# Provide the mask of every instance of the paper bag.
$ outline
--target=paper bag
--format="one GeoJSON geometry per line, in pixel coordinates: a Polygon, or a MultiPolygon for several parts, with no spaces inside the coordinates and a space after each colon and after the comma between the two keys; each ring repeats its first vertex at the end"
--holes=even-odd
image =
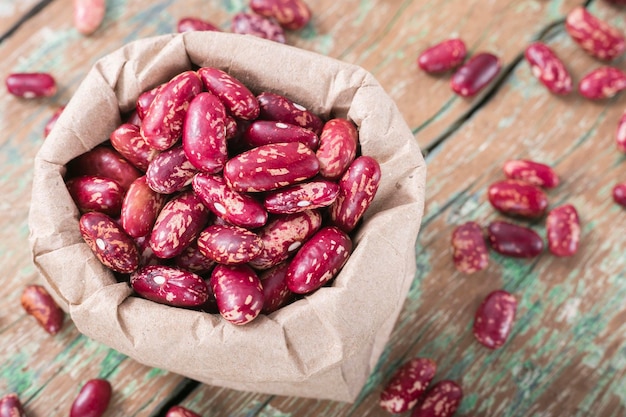
{"type": "Polygon", "coordinates": [[[76,92],[36,156],[29,223],[33,260],[47,287],[68,313],[80,332],[148,366],[162,368],[208,384],[248,391],[353,402],[359,393],[388,340],[416,270],[414,249],[422,215],[426,169],[419,147],[396,106],[374,78],[362,68],[307,51],[250,36],[213,32],[190,32],[135,41],[96,62],[76,92]],[[181,72],[203,66],[215,66],[235,76],[256,94],[268,90],[288,97],[326,119],[337,117],[349,118],[358,126],[362,153],[374,157],[381,164],[382,180],[377,194],[354,238],[354,253],[332,284],[269,315],[262,315],[247,325],[237,327],[216,315],[166,306],[136,297],[127,283],[118,283],[110,271],[101,265],[81,238],[78,225],[79,213],[64,185],[64,164],[104,141],[121,122],[121,115],[132,110],[138,95],[181,72]]]}

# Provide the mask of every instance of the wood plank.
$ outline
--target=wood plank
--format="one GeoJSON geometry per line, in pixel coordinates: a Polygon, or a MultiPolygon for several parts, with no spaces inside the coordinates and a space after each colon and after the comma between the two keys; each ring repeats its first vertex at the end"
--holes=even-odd
{"type": "Polygon", "coordinates": [[[27,18],[30,14],[35,12],[41,8],[43,8],[52,0],[23,0],[19,1],[11,0],[0,0],[0,39],[6,36],[8,36],[10,31],[27,18]]]}

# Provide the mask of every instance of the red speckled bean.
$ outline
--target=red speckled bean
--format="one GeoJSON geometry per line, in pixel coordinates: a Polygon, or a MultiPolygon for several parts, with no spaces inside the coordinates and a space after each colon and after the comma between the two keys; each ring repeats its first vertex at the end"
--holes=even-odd
{"type": "Polygon", "coordinates": [[[178,33],[183,33],[193,31],[220,31],[220,29],[211,23],[207,21],[197,18],[191,17],[180,18],[177,24],[177,29],[178,33]]]}
{"type": "Polygon", "coordinates": [[[195,71],[186,71],[173,78],[159,90],[143,118],[140,131],[147,143],[156,150],[164,150],[173,146],[181,135],[185,117],[189,104],[194,97],[203,90],[202,82],[195,71]]]}
{"type": "Polygon", "coordinates": [[[543,250],[544,245],[542,239],[536,232],[531,229],[502,221],[493,221],[488,226],[488,238],[492,248],[497,252],[503,255],[518,258],[530,258],[538,256],[543,250]]]}
{"type": "Polygon", "coordinates": [[[352,250],[352,242],[349,236],[337,227],[329,226],[321,229],[312,236],[309,240],[304,243],[291,262],[288,269],[286,278],[289,289],[296,294],[307,294],[319,288],[332,279],[346,263],[352,250]]]}
{"type": "Polygon", "coordinates": [[[15,96],[29,99],[33,98],[48,97],[54,96],[57,92],[57,88],[55,80],[52,75],[45,73],[15,73],[9,75],[5,81],[6,86],[9,93],[15,96]]]}
{"type": "Polygon", "coordinates": [[[563,95],[571,92],[573,84],[571,76],[564,64],[553,51],[552,49],[542,42],[535,42],[527,47],[525,51],[525,58],[530,64],[532,73],[550,91],[555,94],[559,94],[563,95]]]}
{"type": "Polygon", "coordinates": [[[65,108],[65,106],[59,106],[55,111],[47,122],[44,128],[44,138],[46,138],[49,134],[55,125],[58,119],[62,113],[65,108]]]}
{"type": "Polygon", "coordinates": [[[595,69],[583,77],[580,82],[578,88],[581,95],[588,99],[597,100],[611,98],[621,91],[626,89],[626,73],[616,68],[606,66],[595,69]]]}
{"type": "Polygon", "coordinates": [[[150,244],[156,256],[163,258],[173,258],[179,254],[197,238],[208,222],[210,213],[199,197],[190,190],[176,195],[164,205],[157,218],[151,233],[150,240],[150,244]]]}
{"type": "Polygon", "coordinates": [[[101,417],[107,409],[112,395],[112,388],[110,383],[104,379],[91,379],[82,387],[79,393],[73,402],[70,411],[70,417],[101,417]]]}
{"type": "Polygon", "coordinates": [[[573,40],[587,53],[599,59],[609,61],[614,59],[623,53],[626,48],[626,42],[624,36],[619,30],[593,15],[581,6],[573,8],[566,18],[565,25],[566,30],[573,40]]]}
{"type": "Polygon", "coordinates": [[[482,302],[476,312],[473,327],[473,333],[477,341],[484,346],[490,349],[496,349],[501,347],[506,342],[511,331],[517,308],[517,301],[515,297],[509,293],[503,290],[498,290],[490,293],[482,302]]]}
{"type": "Polygon", "coordinates": [[[299,104],[294,102],[288,98],[271,92],[264,92],[256,97],[260,105],[260,113],[259,118],[265,120],[271,120],[300,126],[304,128],[312,131],[318,135],[321,134],[324,124],[322,120],[315,114],[299,104]]]}
{"type": "Polygon", "coordinates": [[[82,215],[79,221],[80,231],[84,240],[101,263],[108,267],[114,271],[122,273],[129,273],[133,271],[138,267],[139,261],[139,257],[137,248],[133,238],[126,233],[120,225],[108,216],[102,213],[96,212],[89,212],[82,215]]]}
{"type": "Polygon", "coordinates": [[[257,269],[267,269],[284,261],[316,232],[321,227],[322,221],[321,215],[315,210],[309,210],[304,212],[288,215],[278,215],[260,230],[258,234],[262,241],[263,247],[260,254],[250,261],[250,265],[257,269]]]}
{"type": "Polygon", "coordinates": [[[612,191],[613,200],[618,204],[624,207],[626,207],[626,182],[615,185],[612,191]]]}
{"type": "Polygon", "coordinates": [[[352,231],[369,207],[375,196],[381,179],[381,170],[377,161],[369,156],[360,156],[351,164],[339,182],[339,191],[336,199],[330,208],[330,218],[332,223],[347,233],[352,231]]]}
{"type": "Polygon", "coordinates": [[[154,158],[150,163],[146,172],[147,185],[156,192],[164,194],[171,194],[180,191],[191,183],[198,170],[187,158],[186,153],[182,145],[179,145],[158,154],[154,158]]]}
{"type": "Polygon", "coordinates": [[[112,132],[110,136],[111,145],[130,163],[142,171],[146,171],[151,160],[159,153],[149,146],[145,141],[141,135],[139,126],[130,123],[126,123],[121,125],[112,132]]]}
{"type": "Polygon", "coordinates": [[[626,153],[626,110],[622,116],[618,123],[617,131],[616,136],[616,144],[618,149],[622,152],[626,153]]]}
{"type": "Polygon", "coordinates": [[[231,32],[239,34],[246,34],[255,36],[284,44],[286,41],[284,30],[276,20],[272,18],[268,18],[254,13],[248,13],[242,12],[237,14],[232,18],[231,25],[231,32]]]}
{"type": "Polygon", "coordinates": [[[414,358],[403,364],[393,375],[381,393],[379,403],[382,408],[387,411],[395,414],[402,413],[411,409],[415,406],[426,390],[435,375],[437,367],[433,360],[425,358],[414,358]]]}
{"type": "Polygon", "coordinates": [[[578,213],[574,206],[570,204],[566,204],[552,209],[548,214],[546,221],[546,225],[548,245],[550,251],[553,255],[564,257],[574,255],[578,250],[581,231],[580,223],[578,213]]]}
{"type": "Polygon", "coordinates": [[[508,180],[499,181],[489,186],[488,193],[489,200],[493,207],[505,214],[533,218],[543,215],[548,205],[548,201],[547,196],[544,191],[537,187],[524,181],[508,179],[508,180]]]}
{"type": "Polygon", "coordinates": [[[256,318],[260,313],[264,302],[263,289],[260,281],[253,269],[246,265],[217,265],[211,274],[210,283],[215,296],[220,313],[224,319],[236,325],[242,325],[248,323],[256,318]]]}
{"type": "Polygon", "coordinates": [[[121,210],[124,191],[120,185],[115,181],[107,178],[95,176],[81,176],[70,179],[66,184],[69,192],[76,205],[81,212],[98,211],[113,217],[119,216],[121,210]]]}
{"type": "Polygon", "coordinates": [[[243,137],[248,146],[255,147],[274,143],[295,142],[300,142],[311,148],[314,152],[319,147],[319,137],[313,132],[300,126],[274,121],[257,120],[249,125],[245,132],[243,137]]]}
{"type": "Polygon", "coordinates": [[[282,214],[291,214],[313,209],[329,206],[335,201],[339,192],[339,185],[329,181],[322,180],[318,181],[311,181],[269,192],[264,196],[264,205],[268,212],[282,214]]]}
{"type": "Polygon", "coordinates": [[[115,180],[126,191],[131,183],[143,174],[136,168],[118,152],[112,148],[104,145],[100,145],[68,162],[66,178],[70,178],[83,175],[88,175],[99,176],[115,180]]]}
{"type": "Polygon", "coordinates": [[[249,230],[237,226],[227,225],[211,225],[204,229],[200,234],[197,241],[198,246],[202,254],[218,263],[232,265],[237,264],[246,263],[258,256],[262,249],[262,242],[259,236],[249,230]]]}
{"type": "Polygon", "coordinates": [[[249,4],[250,8],[256,13],[263,16],[274,18],[284,29],[297,30],[303,28],[311,20],[311,11],[303,0],[251,0],[249,4]]]}
{"type": "Polygon", "coordinates": [[[294,299],[294,295],[289,289],[286,282],[286,273],[289,265],[288,262],[283,262],[263,272],[259,277],[263,286],[264,298],[264,305],[262,311],[265,314],[269,314],[277,310],[287,304],[294,299]]]}
{"type": "Polygon", "coordinates": [[[199,170],[210,173],[216,173],[222,170],[227,159],[226,126],[226,112],[224,106],[218,97],[210,93],[203,92],[197,95],[190,103],[184,124],[182,141],[185,155],[191,164],[199,170]]]}
{"type": "Polygon", "coordinates": [[[503,165],[503,170],[507,178],[519,180],[547,189],[556,187],[560,183],[560,179],[554,170],[548,165],[528,160],[508,160],[503,165]]]}
{"type": "Polygon", "coordinates": [[[89,35],[95,32],[101,24],[104,18],[106,11],[106,0],[74,0],[73,7],[73,22],[76,29],[83,35],[89,35]]]}
{"type": "Polygon", "coordinates": [[[226,115],[225,121],[226,135],[226,139],[229,140],[235,138],[239,134],[239,130],[240,128],[236,119],[229,115],[226,115]]]}
{"type": "Polygon", "coordinates": [[[311,149],[299,142],[279,143],[266,145],[254,148],[229,159],[225,166],[223,175],[229,187],[236,191],[243,192],[260,192],[272,190],[301,182],[316,175],[319,171],[320,163],[311,149]]]}
{"type": "Polygon", "coordinates": [[[465,44],[461,39],[454,38],[445,40],[428,48],[419,55],[417,62],[421,69],[429,73],[441,73],[455,68],[463,62],[466,56],[467,52],[465,44]]]}
{"type": "Polygon", "coordinates": [[[62,327],[65,315],[63,311],[57,304],[45,288],[39,285],[29,285],[24,288],[21,297],[21,305],[28,314],[35,318],[39,325],[49,334],[54,335],[58,333],[62,327]]]}
{"type": "Polygon", "coordinates": [[[151,104],[158,93],[162,90],[166,83],[164,83],[142,93],[138,96],[136,103],[136,108],[137,114],[140,119],[144,118],[151,104]]]}
{"type": "Polygon", "coordinates": [[[355,158],[358,145],[358,133],[354,124],[348,120],[344,119],[332,119],[324,125],[320,138],[320,145],[316,152],[317,159],[319,160],[319,170],[321,175],[326,178],[332,180],[339,179],[355,158]]]}
{"type": "Polygon", "coordinates": [[[152,249],[149,244],[149,240],[150,236],[149,235],[142,236],[135,239],[139,254],[139,267],[142,267],[150,265],[156,265],[161,264],[162,260],[154,254],[152,249]]]}
{"type": "Polygon", "coordinates": [[[153,226],[160,211],[163,207],[167,198],[165,195],[156,192],[148,186],[146,177],[142,176],[133,182],[129,188],[124,198],[121,211],[120,222],[125,231],[131,236],[136,238],[147,235],[151,231],[153,226]]]}
{"type": "Polygon", "coordinates": [[[198,242],[194,241],[188,246],[178,255],[174,258],[174,262],[177,267],[199,274],[204,274],[210,271],[215,264],[213,260],[208,258],[202,253],[198,247],[198,242]]]}
{"type": "Polygon", "coordinates": [[[20,401],[18,396],[14,393],[10,393],[0,398],[0,417],[26,417],[23,407],[20,401]]]}
{"type": "Polygon", "coordinates": [[[242,82],[220,69],[208,67],[199,68],[197,72],[205,87],[209,91],[220,99],[228,113],[236,118],[246,120],[252,120],[258,117],[260,110],[259,104],[254,95],[242,82]]]}
{"type": "Polygon", "coordinates": [[[159,303],[177,307],[197,307],[205,303],[208,298],[208,288],[206,282],[199,276],[192,272],[177,268],[164,265],[153,265],[143,267],[131,274],[130,283],[133,289],[144,298],[159,303]]]}
{"type": "Polygon", "coordinates": [[[420,403],[412,412],[411,417],[452,417],[460,405],[463,395],[461,387],[453,381],[448,380],[444,380],[437,383],[428,390],[420,403]]]}
{"type": "Polygon", "coordinates": [[[501,67],[501,63],[498,57],[490,53],[483,52],[475,55],[456,71],[452,77],[451,82],[451,88],[457,94],[463,97],[470,97],[475,95],[484,88],[499,74],[501,67]]]}
{"type": "Polygon", "coordinates": [[[242,227],[254,229],[264,225],[268,217],[268,213],[260,202],[248,195],[234,191],[227,186],[226,181],[222,177],[203,173],[199,173],[194,178],[192,182],[192,186],[195,193],[201,198],[204,203],[215,215],[229,223],[242,227]]]}
{"type": "Polygon", "coordinates": [[[456,269],[462,273],[471,274],[485,269],[488,265],[489,259],[489,255],[483,231],[479,224],[473,221],[469,221],[459,226],[457,226],[452,234],[451,242],[453,250],[453,259],[456,269]]]}

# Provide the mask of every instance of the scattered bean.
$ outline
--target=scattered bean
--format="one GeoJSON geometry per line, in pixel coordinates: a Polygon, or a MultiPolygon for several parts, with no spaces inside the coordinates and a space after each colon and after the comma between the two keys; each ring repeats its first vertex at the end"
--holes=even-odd
{"type": "Polygon", "coordinates": [[[463,97],[470,97],[475,95],[483,89],[499,74],[501,67],[501,63],[498,57],[490,53],[483,52],[475,55],[456,71],[452,77],[451,82],[452,90],[457,94],[463,97]]]}
{"type": "Polygon", "coordinates": [[[488,226],[488,238],[492,248],[497,252],[506,256],[521,258],[532,258],[538,256],[543,250],[544,246],[543,241],[539,235],[531,229],[525,227],[502,221],[493,221],[488,226]]]}
{"type": "Polygon", "coordinates": [[[616,144],[618,149],[622,152],[626,153],[626,110],[621,117],[618,123],[617,131],[616,136],[616,144]]]}
{"type": "Polygon", "coordinates": [[[100,26],[104,18],[106,10],[106,0],[74,0],[73,8],[73,17],[74,25],[79,32],[84,35],[89,35],[95,32],[100,26]]]}
{"type": "Polygon", "coordinates": [[[488,187],[488,198],[493,207],[501,212],[509,215],[535,218],[543,215],[548,205],[548,201],[546,193],[536,186],[523,181],[517,180],[509,179],[494,183],[488,187]]]}
{"type": "Polygon", "coordinates": [[[88,381],[82,388],[72,404],[70,412],[70,417],[101,417],[105,412],[109,405],[112,394],[112,388],[110,383],[104,379],[93,379],[88,381]]]}
{"type": "Polygon", "coordinates": [[[553,188],[559,185],[560,179],[554,170],[548,165],[529,160],[520,159],[518,160],[509,160],[504,163],[503,168],[505,175],[509,178],[523,181],[547,189],[553,188]]]}
{"type": "Polygon", "coordinates": [[[426,391],[436,372],[437,366],[433,360],[425,358],[415,358],[406,362],[395,372],[382,391],[380,397],[380,406],[385,410],[391,413],[402,413],[411,409],[415,406],[426,391]]]}
{"type": "Polygon", "coordinates": [[[283,29],[275,19],[266,17],[253,13],[242,12],[235,15],[231,22],[231,32],[239,34],[247,34],[258,37],[281,43],[286,43],[286,37],[283,29]]]}
{"type": "Polygon", "coordinates": [[[9,393],[0,398],[0,417],[26,417],[23,407],[16,393],[9,393]]]}
{"type": "Polygon", "coordinates": [[[303,0],[251,0],[249,4],[250,8],[256,13],[263,16],[274,18],[284,29],[297,30],[303,28],[311,20],[311,11],[303,0]]]}
{"type": "Polygon", "coordinates": [[[470,274],[483,270],[488,266],[489,259],[489,255],[483,231],[479,224],[472,221],[470,221],[456,227],[452,235],[453,260],[457,270],[463,273],[470,274]]]}
{"type": "Polygon", "coordinates": [[[626,182],[615,185],[612,191],[613,200],[618,204],[624,207],[626,207],[626,182]]]}
{"type": "Polygon", "coordinates": [[[546,223],[548,246],[551,253],[557,256],[565,257],[574,255],[578,250],[581,231],[579,217],[577,211],[573,205],[569,204],[565,204],[551,210],[547,216],[546,223]]]}
{"type": "Polygon", "coordinates": [[[548,90],[555,94],[565,95],[572,91],[572,78],[564,64],[553,51],[552,49],[542,42],[535,42],[527,47],[525,51],[525,57],[531,66],[532,74],[541,81],[548,90]]]}
{"type": "Polygon", "coordinates": [[[63,324],[65,314],[44,287],[39,285],[27,285],[23,291],[21,297],[21,305],[28,314],[34,317],[40,326],[49,334],[54,335],[59,332],[63,324]]]}
{"type": "Polygon", "coordinates": [[[573,40],[587,53],[601,60],[611,61],[621,55],[626,49],[626,42],[624,36],[619,30],[593,15],[582,6],[578,6],[571,10],[566,17],[565,26],[566,30],[573,40]]]}
{"type": "Polygon", "coordinates": [[[420,54],[417,61],[420,68],[429,73],[440,73],[448,71],[457,67],[463,63],[467,54],[465,43],[460,38],[452,38],[441,42],[428,48],[420,54]]]}
{"type": "Polygon", "coordinates": [[[517,308],[517,301],[515,297],[509,293],[503,290],[498,290],[490,293],[482,302],[476,312],[473,327],[473,333],[478,342],[489,349],[496,349],[501,347],[507,340],[511,331],[517,308]]]}
{"type": "Polygon", "coordinates": [[[605,66],[596,69],[584,76],[581,80],[578,87],[580,94],[586,98],[593,100],[597,100],[611,98],[621,91],[626,89],[626,73],[616,68],[605,66]]]}
{"type": "Polygon", "coordinates": [[[56,81],[51,74],[45,73],[13,73],[8,76],[5,81],[6,86],[9,93],[18,97],[29,99],[33,98],[50,97],[55,95],[57,91],[56,81]]]}
{"type": "Polygon", "coordinates": [[[197,18],[191,17],[180,18],[177,24],[177,33],[183,33],[193,31],[220,31],[220,29],[211,23],[207,21],[197,18]]]}
{"type": "Polygon", "coordinates": [[[49,134],[55,125],[58,119],[62,113],[65,107],[66,106],[59,106],[54,112],[50,118],[47,122],[44,128],[44,138],[46,138],[49,134]]]}
{"type": "Polygon", "coordinates": [[[411,417],[452,417],[460,405],[463,395],[462,389],[456,382],[448,380],[442,380],[430,388],[426,393],[423,399],[412,412],[411,417]]]}

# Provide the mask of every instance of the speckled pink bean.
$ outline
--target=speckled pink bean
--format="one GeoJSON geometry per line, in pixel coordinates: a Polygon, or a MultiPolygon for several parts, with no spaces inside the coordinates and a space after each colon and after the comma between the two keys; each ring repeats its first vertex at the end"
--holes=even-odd
{"type": "Polygon", "coordinates": [[[146,177],[148,186],[156,192],[163,194],[171,194],[180,191],[191,183],[198,170],[187,158],[186,153],[182,145],[179,145],[160,153],[150,162],[146,171],[146,177]]]}
{"type": "Polygon", "coordinates": [[[254,147],[275,143],[292,142],[300,142],[306,145],[314,151],[319,147],[319,137],[313,132],[300,126],[274,121],[257,120],[249,125],[245,132],[243,137],[245,141],[249,146],[254,147]]]}
{"type": "Polygon", "coordinates": [[[456,382],[448,380],[442,380],[434,385],[426,392],[423,398],[413,411],[410,417],[452,417],[460,405],[463,395],[462,389],[456,382]]]}
{"type": "Polygon", "coordinates": [[[231,225],[210,225],[201,232],[197,240],[198,247],[202,254],[218,263],[223,264],[232,265],[246,263],[258,256],[262,249],[262,241],[258,235],[247,229],[231,225]]]}
{"type": "Polygon", "coordinates": [[[323,180],[317,181],[310,181],[269,192],[265,194],[263,202],[265,207],[269,213],[286,214],[291,214],[329,206],[335,201],[339,192],[339,185],[334,182],[323,180]]]}
{"type": "Polygon", "coordinates": [[[322,120],[314,113],[308,110],[304,107],[288,98],[271,92],[264,92],[256,96],[260,106],[260,113],[259,118],[265,120],[271,120],[300,126],[304,128],[312,131],[318,135],[321,134],[324,124],[322,120]]]}
{"type": "Polygon", "coordinates": [[[70,178],[83,175],[90,175],[99,176],[112,179],[122,186],[123,190],[127,190],[131,183],[143,174],[136,168],[117,151],[109,146],[100,145],[68,162],[66,178],[70,178]]]}
{"type": "Polygon", "coordinates": [[[185,155],[191,164],[199,170],[210,173],[216,173],[222,170],[226,162],[228,152],[226,140],[226,112],[224,106],[218,97],[210,93],[203,92],[197,95],[190,103],[184,123],[182,140],[185,155]]]}
{"type": "Polygon", "coordinates": [[[531,218],[536,218],[543,215],[548,206],[548,199],[546,194],[543,190],[536,186],[523,181],[511,179],[498,181],[490,185],[488,189],[488,199],[494,208],[503,213],[514,216],[519,216],[531,218]]]}
{"type": "Polygon", "coordinates": [[[239,119],[248,120],[252,120],[258,117],[260,109],[259,104],[254,95],[242,82],[225,72],[217,68],[205,67],[199,69],[197,72],[206,89],[221,100],[229,114],[239,119]]]}
{"type": "Polygon", "coordinates": [[[223,318],[236,325],[243,325],[248,323],[255,319],[260,313],[263,307],[264,299],[263,290],[261,282],[253,269],[246,265],[217,265],[212,272],[210,280],[210,284],[216,299],[219,311],[223,318]]]}
{"type": "Polygon", "coordinates": [[[157,265],[162,263],[162,259],[156,256],[153,251],[149,244],[149,239],[150,237],[149,234],[147,235],[135,238],[135,242],[138,249],[139,255],[139,267],[151,265],[157,265]]]}
{"type": "Polygon", "coordinates": [[[143,118],[140,131],[147,143],[156,150],[165,150],[173,146],[178,140],[182,133],[182,129],[189,104],[194,97],[203,90],[202,82],[195,71],[186,71],[173,78],[159,90],[143,118]]]}
{"type": "Polygon", "coordinates": [[[112,132],[110,136],[111,145],[127,160],[139,170],[146,171],[150,162],[159,152],[150,147],[146,142],[141,135],[139,126],[130,123],[126,123],[121,125],[112,132]]]}
{"type": "Polygon", "coordinates": [[[14,393],[10,393],[3,396],[0,400],[0,417],[26,417],[23,407],[20,401],[18,396],[14,393]]]}
{"type": "Polygon", "coordinates": [[[131,236],[137,238],[149,234],[153,226],[160,211],[163,207],[167,198],[165,195],[156,192],[148,186],[146,177],[142,176],[133,182],[129,188],[124,198],[121,211],[120,222],[125,231],[131,236]]]}
{"type": "Polygon", "coordinates": [[[605,66],[593,70],[582,78],[579,84],[578,89],[581,95],[590,100],[598,100],[611,98],[621,91],[626,89],[626,73],[616,68],[605,66]]]}
{"type": "Polygon", "coordinates": [[[392,376],[381,393],[379,403],[381,408],[393,414],[402,413],[411,409],[415,406],[428,387],[435,375],[437,366],[433,360],[425,358],[414,358],[403,364],[392,376]]]}
{"type": "Polygon", "coordinates": [[[250,261],[250,265],[259,270],[267,269],[284,261],[315,233],[321,226],[322,222],[322,218],[319,212],[315,210],[309,210],[304,212],[288,215],[278,215],[260,230],[257,232],[263,243],[263,248],[260,254],[250,261]]]}
{"type": "Polygon", "coordinates": [[[616,135],[616,144],[619,151],[626,153],[626,110],[622,115],[618,123],[616,135]]]}
{"type": "Polygon", "coordinates": [[[9,75],[5,81],[6,86],[9,93],[15,96],[28,99],[54,96],[56,94],[57,90],[56,82],[53,76],[47,73],[15,73],[9,75]]]}
{"type": "Polygon", "coordinates": [[[622,206],[622,207],[626,207],[626,182],[615,185],[612,190],[612,195],[614,202],[622,206]]]}
{"type": "Polygon", "coordinates": [[[151,104],[158,93],[168,83],[164,83],[144,92],[140,94],[136,101],[136,108],[137,114],[140,119],[144,118],[151,104]]]}
{"type": "Polygon", "coordinates": [[[476,312],[473,327],[473,333],[477,341],[489,349],[496,349],[501,347],[507,340],[511,331],[515,317],[517,308],[517,301],[515,297],[509,293],[503,290],[498,290],[490,293],[482,302],[476,312]]]}
{"type": "Polygon", "coordinates": [[[208,298],[208,288],[206,282],[198,275],[188,271],[164,265],[153,265],[144,267],[131,274],[130,283],[133,289],[144,298],[159,303],[177,307],[197,307],[205,303],[208,298]]]}
{"type": "Polygon", "coordinates": [[[286,282],[286,273],[289,265],[288,262],[284,262],[262,272],[259,277],[263,286],[264,298],[264,306],[261,313],[269,314],[286,305],[296,297],[289,289],[286,282]]]}
{"type": "Polygon", "coordinates": [[[578,6],[571,10],[566,17],[565,26],[566,30],[575,42],[579,44],[582,49],[589,54],[599,59],[609,61],[614,59],[621,55],[626,49],[626,41],[623,34],[619,30],[593,15],[582,6],[578,6]]]}
{"type": "Polygon", "coordinates": [[[571,76],[564,64],[557,56],[552,49],[542,42],[535,42],[527,47],[525,51],[525,58],[530,64],[532,73],[550,91],[555,94],[567,94],[571,92],[573,84],[571,76]]]}
{"type": "Polygon", "coordinates": [[[358,133],[355,125],[350,121],[346,119],[332,119],[326,123],[320,136],[320,145],[316,152],[316,156],[319,161],[320,169],[320,174],[327,179],[334,180],[339,179],[355,158],[358,145],[358,133]]]}
{"type": "Polygon", "coordinates": [[[500,72],[501,68],[501,63],[498,57],[490,53],[482,52],[474,55],[462,66],[454,73],[451,79],[451,88],[457,94],[463,97],[470,97],[476,95],[495,79],[500,72]]]}
{"type": "Polygon", "coordinates": [[[205,226],[208,221],[210,213],[199,197],[190,190],[176,195],[166,203],[157,218],[150,236],[150,245],[156,255],[161,258],[173,258],[179,254],[196,239],[205,226]]]}
{"type": "Polygon", "coordinates": [[[290,263],[287,273],[286,279],[289,289],[296,294],[308,294],[321,287],[335,277],[347,261],[352,250],[352,242],[349,236],[335,226],[329,226],[321,229],[303,244],[290,263]]]}
{"type": "Polygon", "coordinates": [[[95,32],[101,24],[104,18],[106,10],[106,0],[74,0],[73,9],[73,19],[74,25],[79,32],[84,35],[89,35],[95,32]]]}
{"type": "Polygon", "coordinates": [[[217,216],[227,222],[241,227],[254,229],[263,226],[266,222],[268,217],[268,213],[259,201],[248,195],[230,189],[223,177],[204,173],[199,173],[193,178],[192,185],[194,191],[201,199],[206,206],[217,216]]]}
{"type": "Polygon", "coordinates": [[[199,274],[205,274],[211,271],[216,262],[208,258],[199,250],[197,241],[194,241],[188,246],[178,255],[173,260],[175,265],[180,268],[199,274]]]}
{"type": "Polygon", "coordinates": [[[232,18],[231,25],[231,32],[239,34],[246,34],[262,38],[281,43],[286,43],[286,37],[283,29],[275,19],[266,17],[253,13],[248,13],[242,12],[237,14],[232,18]]]}
{"type": "Polygon", "coordinates": [[[95,176],[81,176],[70,179],[66,185],[69,192],[76,205],[81,212],[98,211],[113,217],[118,216],[121,210],[124,191],[120,185],[115,181],[107,178],[95,176]]]}
{"type": "Polygon", "coordinates": [[[559,185],[560,179],[556,172],[548,165],[529,160],[519,159],[521,160],[508,160],[503,165],[504,174],[510,179],[520,180],[547,189],[553,188],[559,185]]]}
{"type": "Polygon", "coordinates": [[[561,206],[553,208],[548,214],[546,220],[546,230],[549,250],[553,255],[562,257],[573,256],[578,250],[581,232],[579,217],[577,211],[573,205],[566,204],[561,206]]]}
{"type": "Polygon", "coordinates": [[[489,261],[489,253],[482,228],[477,222],[469,221],[456,227],[452,233],[451,244],[453,251],[453,261],[455,266],[458,271],[466,274],[472,274],[487,268],[489,261]]]}
{"type": "Polygon", "coordinates": [[[311,20],[311,11],[303,0],[251,0],[249,4],[250,8],[256,13],[266,17],[270,17],[275,18],[280,25],[286,29],[295,30],[303,28],[311,20]]]}
{"type": "Polygon", "coordinates": [[[183,33],[193,31],[220,31],[220,29],[211,23],[207,21],[197,18],[191,17],[180,18],[177,24],[177,29],[178,33],[183,33]]]}
{"type": "Polygon", "coordinates": [[[457,67],[464,61],[467,51],[465,44],[461,39],[454,38],[445,40],[424,50],[419,56],[417,61],[420,68],[429,73],[439,73],[448,71],[457,67]]]}
{"type": "Polygon", "coordinates": [[[193,412],[181,406],[172,406],[168,411],[165,416],[166,417],[201,417],[200,415],[193,412]]]}
{"type": "MultiPolygon", "coordinates": [[[[20,300],[21,305],[26,313],[34,318],[37,322],[45,331],[51,335],[57,334],[62,328],[65,316],[65,313],[55,301],[47,290],[43,286],[30,284],[25,286],[21,295],[20,300]]],[[[4,416],[2,413],[0,417],[4,416]]]]}

